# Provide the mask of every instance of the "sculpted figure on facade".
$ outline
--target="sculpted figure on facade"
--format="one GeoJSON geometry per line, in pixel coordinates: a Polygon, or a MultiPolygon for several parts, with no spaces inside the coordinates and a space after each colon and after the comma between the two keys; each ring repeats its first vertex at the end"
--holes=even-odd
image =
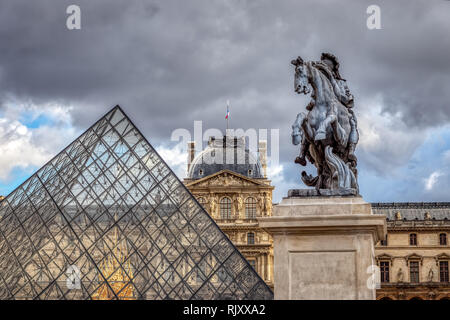
{"type": "Polygon", "coordinates": [[[266,193],[264,194],[265,208],[265,214],[268,215],[269,215],[270,212],[272,207],[272,201],[270,196],[266,193]]]}
{"type": "Polygon", "coordinates": [[[236,216],[239,217],[240,217],[244,214],[242,214],[244,205],[243,204],[243,200],[241,196],[238,196],[237,201],[237,212],[236,216]]]}
{"type": "Polygon", "coordinates": [[[306,167],[307,160],[317,168],[317,176],[308,175],[306,171],[302,171],[302,181],[308,186],[314,186],[316,190],[326,189],[333,190],[335,194],[358,194],[357,173],[357,159],[354,152],[359,139],[356,116],[353,110],[354,106],[354,99],[347,85],[346,80],[342,78],[339,72],[339,62],[333,54],[323,53],[320,61],[305,61],[300,57],[290,62],[295,66],[294,89],[299,94],[311,94],[311,100],[306,107],[307,112],[299,112],[292,127],[292,144],[301,146],[299,155],[294,162],[306,167]]]}
{"type": "Polygon", "coordinates": [[[261,216],[262,214],[263,216],[265,202],[264,200],[264,196],[262,195],[261,194],[258,198],[258,203],[261,216]]]}
{"type": "Polygon", "coordinates": [[[428,275],[428,281],[431,282],[433,281],[434,273],[432,267],[430,267],[428,275]]]}
{"type": "Polygon", "coordinates": [[[217,213],[216,214],[217,206],[217,201],[215,197],[213,196],[211,196],[210,205],[210,212],[211,216],[215,217],[217,213]]]}
{"type": "Polygon", "coordinates": [[[400,283],[404,281],[404,276],[402,268],[400,268],[397,273],[397,282],[401,282],[400,283]]]}

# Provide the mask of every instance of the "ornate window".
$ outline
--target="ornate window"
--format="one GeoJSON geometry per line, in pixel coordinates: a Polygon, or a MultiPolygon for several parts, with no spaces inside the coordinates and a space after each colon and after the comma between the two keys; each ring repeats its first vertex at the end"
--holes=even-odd
{"type": "Polygon", "coordinates": [[[380,261],[380,268],[381,278],[381,282],[389,282],[389,261],[380,261]]]}
{"type": "Polygon", "coordinates": [[[447,234],[445,233],[441,233],[439,236],[440,245],[447,245],[447,234]]]}
{"type": "Polygon", "coordinates": [[[254,243],[255,245],[255,234],[253,232],[249,232],[248,234],[247,232],[247,244],[253,245],[254,243]]]}
{"type": "Polygon", "coordinates": [[[247,219],[255,219],[256,215],[256,200],[252,197],[248,197],[245,201],[245,215],[247,219]]]}
{"type": "Polygon", "coordinates": [[[231,219],[231,199],[227,197],[225,197],[220,200],[220,214],[222,219],[231,219]]]}
{"type": "Polygon", "coordinates": [[[412,232],[409,236],[410,241],[410,245],[415,245],[413,246],[417,245],[417,234],[413,233],[412,232]]]}
{"type": "Polygon", "coordinates": [[[441,261],[439,262],[440,274],[440,282],[449,282],[449,265],[448,261],[441,261]]]}
{"type": "Polygon", "coordinates": [[[410,269],[410,282],[413,283],[418,283],[419,281],[419,261],[410,261],[409,265],[410,269]]]}

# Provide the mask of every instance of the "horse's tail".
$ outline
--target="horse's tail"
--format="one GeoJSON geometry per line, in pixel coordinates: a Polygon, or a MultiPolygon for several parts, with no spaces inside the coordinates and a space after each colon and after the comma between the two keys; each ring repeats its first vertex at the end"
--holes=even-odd
{"type": "Polygon", "coordinates": [[[331,189],[339,189],[341,188],[346,189],[356,189],[359,194],[359,189],[356,178],[353,172],[346,163],[333,153],[333,149],[328,144],[325,148],[325,159],[331,171],[331,179],[332,183],[331,189]]]}

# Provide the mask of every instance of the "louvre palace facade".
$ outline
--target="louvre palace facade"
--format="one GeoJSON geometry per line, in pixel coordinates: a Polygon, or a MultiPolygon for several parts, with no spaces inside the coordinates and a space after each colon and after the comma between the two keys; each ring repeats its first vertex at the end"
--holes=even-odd
{"type": "Polygon", "coordinates": [[[450,259],[450,248],[448,238],[450,234],[450,203],[372,203],[373,212],[387,215],[388,237],[376,245],[375,250],[377,264],[380,268],[381,286],[377,291],[377,298],[394,300],[413,299],[431,300],[450,299],[449,267],[450,259]]]}
{"type": "Polygon", "coordinates": [[[254,155],[247,147],[244,137],[233,137],[227,136],[219,139],[210,138],[207,147],[195,156],[195,145],[191,141],[188,146],[188,177],[183,181],[187,187],[208,212],[222,230],[240,251],[267,284],[273,288],[273,248],[272,237],[258,226],[257,217],[272,216],[272,192],[274,188],[267,178],[266,149],[267,141],[258,141],[258,155],[254,155]]]}

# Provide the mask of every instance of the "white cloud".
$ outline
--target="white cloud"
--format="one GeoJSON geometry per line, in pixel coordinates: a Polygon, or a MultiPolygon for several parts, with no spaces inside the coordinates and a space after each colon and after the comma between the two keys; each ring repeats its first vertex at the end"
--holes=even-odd
{"type": "Polygon", "coordinates": [[[360,134],[360,140],[357,148],[362,151],[362,156],[365,162],[372,168],[381,173],[387,174],[392,173],[391,170],[404,165],[412,158],[414,152],[424,141],[428,134],[422,130],[409,128],[402,120],[402,113],[392,114],[383,112],[383,104],[382,97],[369,101],[363,101],[360,103],[364,106],[364,110],[358,114],[358,126],[360,134]]]}
{"type": "Polygon", "coordinates": [[[180,179],[184,179],[186,177],[187,159],[187,154],[186,149],[182,142],[181,142],[172,147],[161,145],[156,147],[156,150],[163,159],[168,165],[175,173],[180,179]]]}
{"type": "Polygon", "coordinates": [[[7,181],[11,178],[11,174],[14,168],[24,169],[41,166],[59,152],[64,145],[70,142],[75,136],[75,131],[71,124],[69,109],[61,106],[48,104],[40,106],[30,103],[22,104],[6,103],[2,112],[2,116],[0,120],[0,180],[7,181]],[[19,121],[25,116],[29,119],[35,119],[42,114],[52,120],[53,124],[45,124],[37,128],[29,128],[19,121]]]}
{"type": "Polygon", "coordinates": [[[440,177],[444,174],[438,171],[434,171],[428,178],[424,179],[425,181],[425,190],[430,191],[432,190],[434,186],[437,182],[439,177],[440,177]]]}
{"type": "Polygon", "coordinates": [[[282,164],[277,164],[279,165],[269,165],[267,169],[267,175],[270,180],[271,178],[272,184],[281,184],[284,180],[283,174],[283,170],[284,168],[282,164]]]}
{"type": "Polygon", "coordinates": [[[30,166],[37,166],[42,164],[51,157],[47,150],[40,146],[32,143],[32,131],[17,121],[10,121],[0,117],[0,154],[2,155],[0,158],[0,180],[7,180],[11,172],[15,167],[26,168],[30,166]]]}

